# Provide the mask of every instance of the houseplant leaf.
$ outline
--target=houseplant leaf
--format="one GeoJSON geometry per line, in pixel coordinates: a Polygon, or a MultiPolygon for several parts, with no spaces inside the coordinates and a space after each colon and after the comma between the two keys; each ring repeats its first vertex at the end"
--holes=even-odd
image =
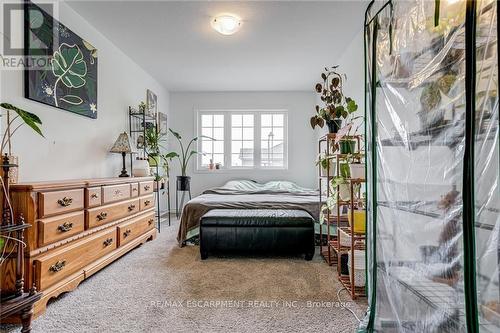
{"type": "Polygon", "coordinates": [[[16,107],[8,103],[1,103],[0,106],[5,109],[10,110],[16,113],[24,122],[25,123],[37,133],[41,136],[44,137],[44,136],[39,126],[43,123],[42,122],[40,118],[36,115],[16,107]]]}
{"type": "Polygon", "coordinates": [[[179,133],[174,131],[173,131],[170,127],[169,130],[174,136],[175,137],[179,140],[180,140],[182,139],[180,134],[179,133]]]}
{"type": "Polygon", "coordinates": [[[167,153],[164,157],[164,158],[169,159],[176,158],[174,157],[179,157],[178,153],[174,152],[171,152],[167,153]]]}
{"type": "Polygon", "coordinates": [[[310,118],[310,124],[313,129],[315,128],[315,126],[319,123],[317,122],[317,118],[318,117],[314,116],[310,118]]]}
{"type": "Polygon", "coordinates": [[[347,105],[346,107],[348,112],[351,113],[357,111],[358,107],[358,106],[354,100],[350,99],[347,101],[347,105]]]}

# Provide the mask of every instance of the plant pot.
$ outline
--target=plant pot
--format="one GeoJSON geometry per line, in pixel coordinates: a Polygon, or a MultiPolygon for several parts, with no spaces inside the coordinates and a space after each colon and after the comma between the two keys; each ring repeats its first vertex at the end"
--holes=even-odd
{"type": "Polygon", "coordinates": [[[154,186],[154,191],[158,191],[158,183],[160,187],[160,190],[163,190],[165,187],[165,183],[163,179],[159,181],[157,181],[155,180],[153,184],[154,185],[153,188],[154,186]]]}
{"type": "Polygon", "coordinates": [[[351,178],[350,167],[349,169],[349,164],[345,163],[340,163],[339,167],[340,171],[340,176],[344,178],[351,178]]]}
{"type": "Polygon", "coordinates": [[[345,201],[349,201],[351,198],[350,186],[349,183],[344,183],[339,185],[339,189],[338,193],[340,200],[345,201]]]}
{"type": "Polygon", "coordinates": [[[343,253],[342,255],[341,253],[341,266],[340,264],[341,270],[341,275],[345,275],[348,276],[349,274],[348,259],[348,255],[347,253],[343,253]]]}
{"type": "Polygon", "coordinates": [[[134,177],[143,177],[150,176],[150,165],[148,161],[149,160],[141,159],[136,159],[134,163],[132,173],[134,177]]]}
{"type": "Polygon", "coordinates": [[[351,209],[348,209],[348,218],[349,226],[353,229],[355,233],[365,233],[366,231],[366,211],[364,210],[353,210],[354,220],[352,222],[351,209]]]}
{"type": "Polygon", "coordinates": [[[352,154],[355,152],[356,142],[357,141],[351,140],[342,140],[339,142],[340,148],[341,155],[342,154],[352,154]]]}
{"type": "Polygon", "coordinates": [[[189,176],[177,176],[177,190],[180,191],[189,191],[190,189],[190,183],[191,177],[189,176]]]}
{"type": "Polygon", "coordinates": [[[354,179],[365,179],[365,164],[354,164],[354,163],[349,165],[350,173],[350,177],[354,179]]]}
{"type": "Polygon", "coordinates": [[[327,168],[322,165],[320,171],[321,169],[321,176],[325,176],[323,177],[330,176],[336,176],[336,163],[332,161],[331,160],[328,164],[328,168],[327,168]]]}
{"type": "Polygon", "coordinates": [[[9,163],[18,165],[17,167],[13,167],[9,168],[9,184],[14,184],[18,183],[19,162],[19,160],[18,156],[10,155],[9,156],[9,163]]]}
{"type": "Polygon", "coordinates": [[[339,129],[340,129],[342,124],[342,120],[340,119],[335,119],[326,121],[328,127],[329,133],[337,133],[339,129]]]}
{"type": "Polygon", "coordinates": [[[158,166],[159,160],[159,156],[156,154],[151,154],[149,155],[148,156],[149,165],[150,167],[154,167],[158,166]]]}
{"type": "Polygon", "coordinates": [[[365,256],[365,251],[361,250],[354,250],[353,253],[349,251],[348,258],[349,277],[352,278],[352,275],[354,275],[354,285],[357,287],[365,287],[366,283],[366,274],[365,270],[366,268],[365,263],[366,265],[365,256]],[[354,268],[354,272],[350,272],[353,256],[354,258],[354,262],[353,264],[354,268]]]}

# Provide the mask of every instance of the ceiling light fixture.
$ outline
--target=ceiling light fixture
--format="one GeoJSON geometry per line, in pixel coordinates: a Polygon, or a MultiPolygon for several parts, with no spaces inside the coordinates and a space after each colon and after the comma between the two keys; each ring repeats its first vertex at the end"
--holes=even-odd
{"type": "Polygon", "coordinates": [[[221,14],[211,19],[211,24],[212,28],[218,32],[224,35],[231,35],[237,32],[240,28],[242,24],[241,19],[237,16],[233,14],[221,14]]]}

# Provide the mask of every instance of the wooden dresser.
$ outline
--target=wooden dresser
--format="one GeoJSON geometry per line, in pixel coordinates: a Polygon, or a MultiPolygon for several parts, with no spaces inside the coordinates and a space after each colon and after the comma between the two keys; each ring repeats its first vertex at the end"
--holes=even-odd
{"type": "MultiPolygon", "coordinates": [[[[150,176],[141,178],[118,178],[18,184],[11,187],[12,204],[16,218],[22,213],[27,223],[33,226],[26,231],[25,280],[24,286],[27,290],[34,284],[38,290],[43,292],[43,298],[34,305],[35,317],[44,312],[48,300],[65,292],[75,289],[79,283],[137,246],[156,237],[154,200],[153,199],[153,180],[150,176]]],[[[1,277],[1,286],[4,291],[12,288],[15,280],[8,263],[2,266],[1,277]]]]}

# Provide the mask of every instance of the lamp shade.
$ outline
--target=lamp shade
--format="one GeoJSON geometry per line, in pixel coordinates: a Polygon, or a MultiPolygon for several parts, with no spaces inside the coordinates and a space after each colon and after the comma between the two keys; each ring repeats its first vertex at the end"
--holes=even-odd
{"type": "Polygon", "coordinates": [[[110,150],[110,152],[115,153],[130,153],[132,152],[131,147],[129,140],[128,133],[124,132],[119,135],[119,136],[110,150]]]}

